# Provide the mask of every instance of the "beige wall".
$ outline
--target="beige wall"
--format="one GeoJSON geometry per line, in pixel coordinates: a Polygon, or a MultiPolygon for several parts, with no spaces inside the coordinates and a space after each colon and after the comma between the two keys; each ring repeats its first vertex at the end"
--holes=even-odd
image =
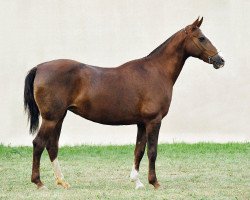
{"type": "MultiPolygon", "coordinates": [[[[204,16],[203,31],[223,53],[226,60],[226,65],[223,69],[217,70],[201,61],[193,58],[188,59],[180,76],[175,86],[173,99],[169,114],[163,121],[160,136],[160,142],[183,141],[187,142],[206,141],[224,142],[229,141],[250,141],[250,65],[249,47],[250,41],[249,11],[250,1],[222,0],[187,1],[175,0],[150,0],[133,1],[129,0],[76,0],[72,1],[30,0],[14,0],[10,1],[0,0],[0,60],[1,66],[0,75],[1,105],[0,124],[0,143],[16,145],[31,145],[32,138],[28,133],[28,128],[23,109],[23,94],[24,78],[28,70],[39,63],[58,58],[68,58],[77,60],[85,63],[102,66],[116,66],[129,60],[145,56],[175,32],[191,22],[199,15],[204,16]]],[[[105,126],[90,122],[75,115],[68,113],[62,129],[60,144],[99,143],[134,143],[136,135],[136,126],[117,127],[105,126]]]]}

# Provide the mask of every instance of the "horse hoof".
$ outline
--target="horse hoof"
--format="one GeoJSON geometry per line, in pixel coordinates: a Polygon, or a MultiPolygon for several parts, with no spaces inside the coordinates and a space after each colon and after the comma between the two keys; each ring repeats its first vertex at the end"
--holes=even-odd
{"type": "Polygon", "coordinates": [[[155,191],[156,190],[160,188],[160,184],[158,182],[154,184],[155,191]]]}
{"type": "Polygon", "coordinates": [[[57,185],[61,185],[64,189],[69,189],[70,187],[70,186],[66,181],[61,179],[57,179],[56,182],[57,185]]]}
{"type": "Polygon", "coordinates": [[[145,186],[141,183],[138,184],[137,183],[135,189],[138,190],[139,189],[143,189],[144,187],[145,186]]]}
{"type": "Polygon", "coordinates": [[[37,189],[42,190],[48,190],[48,188],[44,185],[40,186],[38,186],[37,189]]]}

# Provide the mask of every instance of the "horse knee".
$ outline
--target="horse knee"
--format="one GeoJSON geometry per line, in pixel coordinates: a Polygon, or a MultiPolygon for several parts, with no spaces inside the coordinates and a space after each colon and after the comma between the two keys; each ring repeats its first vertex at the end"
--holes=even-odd
{"type": "Polygon", "coordinates": [[[154,149],[150,149],[148,152],[148,159],[151,161],[155,161],[157,157],[157,151],[154,149]]]}
{"type": "Polygon", "coordinates": [[[143,157],[144,153],[144,149],[140,149],[136,151],[135,156],[141,159],[143,157]]]}

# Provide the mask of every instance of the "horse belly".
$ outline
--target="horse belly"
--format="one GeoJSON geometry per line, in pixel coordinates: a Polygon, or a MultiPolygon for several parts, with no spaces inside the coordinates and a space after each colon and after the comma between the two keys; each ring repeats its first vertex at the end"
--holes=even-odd
{"type": "Polygon", "coordinates": [[[123,125],[134,124],[138,123],[139,119],[139,114],[138,109],[136,105],[137,104],[132,101],[127,101],[115,99],[114,97],[106,97],[98,95],[94,96],[96,97],[88,98],[79,102],[71,109],[70,110],[76,114],[77,114],[87,119],[98,123],[112,125],[123,125]]]}

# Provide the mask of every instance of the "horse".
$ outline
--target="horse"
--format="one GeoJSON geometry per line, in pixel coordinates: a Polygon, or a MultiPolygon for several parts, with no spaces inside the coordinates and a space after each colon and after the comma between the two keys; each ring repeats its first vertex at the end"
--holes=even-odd
{"type": "Polygon", "coordinates": [[[207,37],[202,32],[200,29],[203,19],[198,17],[193,23],[178,31],[149,54],[142,58],[130,61],[117,67],[111,68],[102,68],[81,63],[73,60],[65,59],[54,60],[40,64],[30,70],[25,78],[24,95],[24,107],[28,115],[28,120],[30,120],[30,133],[35,134],[39,126],[39,115],[42,119],[40,128],[36,136],[33,141],[33,156],[31,182],[35,183],[38,188],[46,188],[40,178],[40,158],[46,147],[55,174],[56,184],[66,188],[71,187],[64,178],[57,158],[58,152],[58,145],[62,124],[67,112],[70,111],[84,118],[94,122],[109,125],[137,125],[137,132],[136,143],[134,153],[134,162],[130,176],[131,180],[135,182],[137,189],[145,187],[139,178],[139,169],[140,163],[147,145],[148,166],[148,181],[156,190],[160,185],[156,177],[155,166],[157,151],[158,137],[162,119],[167,115],[171,102],[173,87],[180,73],[187,58],[192,57],[198,58],[218,69],[224,66],[225,62],[223,58],[207,37]]]}

